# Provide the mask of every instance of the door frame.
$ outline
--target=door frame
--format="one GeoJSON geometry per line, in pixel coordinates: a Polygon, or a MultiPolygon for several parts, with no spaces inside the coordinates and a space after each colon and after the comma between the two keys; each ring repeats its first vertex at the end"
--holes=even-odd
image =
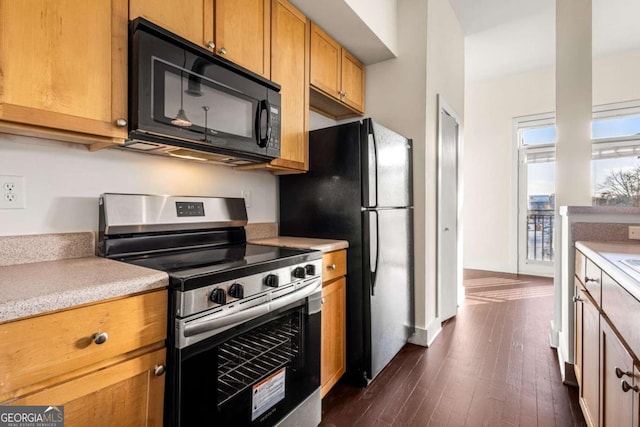
{"type": "Polygon", "coordinates": [[[437,98],[437,194],[436,221],[436,317],[441,320],[442,306],[442,270],[447,267],[455,268],[457,275],[457,282],[456,286],[457,296],[457,305],[460,306],[464,300],[463,277],[463,264],[462,260],[463,254],[462,238],[463,234],[462,214],[463,198],[463,174],[461,168],[463,152],[463,122],[461,118],[453,108],[444,100],[442,95],[438,93],[437,98]],[[457,229],[457,259],[455,265],[442,263],[442,249],[441,244],[443,239],[441,227],[440,208],[445,200],[447,195],[443,195],[441,190],[442,174],[442,164],[441,160],[442,146],[442,124],[441,115],[443,112],[454,118],[458,125],[457,147],[457,189],[455,199],[457,206],[457,219],[456,223],[457,229]]]}

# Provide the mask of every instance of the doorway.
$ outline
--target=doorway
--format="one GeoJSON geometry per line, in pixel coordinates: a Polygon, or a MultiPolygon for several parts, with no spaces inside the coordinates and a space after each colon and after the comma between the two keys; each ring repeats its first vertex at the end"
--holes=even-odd
{"type": "Polygon", "coordinates": [[[438,94],[438,191],[437,200],[438,204],[437,215],[437,300],[438,304],[437,315],[442,322],[456,315],[458,306],[464,298],[464,293],[462,289],[462,257],[461,238],[462,234],[461,219],[461,213],[462,201],[460,161],[461,153],[461,120],[455,111],[438,94]]]}

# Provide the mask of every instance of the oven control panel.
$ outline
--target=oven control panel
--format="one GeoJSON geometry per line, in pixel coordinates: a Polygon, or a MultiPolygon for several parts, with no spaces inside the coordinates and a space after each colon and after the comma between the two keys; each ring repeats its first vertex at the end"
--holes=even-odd
{"type": "Polygon", "coordinates": [[[196,289],[183,292],[178,291],[176,301],[176,316],[182,318],[213,309],[234,304],[249,304],[252,300],[256,303],[268,301],[294,291],[304,285],[305,281],[321,279],[322,265],[322,259],[310,261],[231,280],[206,286],[196,289]]]}

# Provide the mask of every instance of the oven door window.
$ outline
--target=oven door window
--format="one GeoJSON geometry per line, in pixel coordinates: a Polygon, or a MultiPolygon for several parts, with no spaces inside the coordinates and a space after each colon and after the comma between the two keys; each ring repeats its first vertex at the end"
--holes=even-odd
{"type": "Polygon", "coordinates": [[[205,133],[208,141],[231,137],[255,144],[255,116],[259,106],[259,101],[201,75],[154,58],[153,63],[153,89],[152,104],[154,120],[175,127],[177,132],[197,134],[191,138],[204,140],[205,133]]]}
{"type": "Polygon", "coordinates": [[[319,316],[308,316],[304,305],[276,315],[250,322],[234,331],[226,331],[225,335],[187,348],[182,357],[180,386],[181,402],[181,426],[202,425],[208,421],[217,425],[273,425],[299,404],[302,396],[307,396],[319,386],[319,316]]]}

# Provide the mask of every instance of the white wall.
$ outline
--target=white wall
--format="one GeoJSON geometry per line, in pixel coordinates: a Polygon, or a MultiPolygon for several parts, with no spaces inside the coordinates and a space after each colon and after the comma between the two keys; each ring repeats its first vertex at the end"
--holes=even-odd
{"type": "Polygon", "coordinates": [[[398,29],[397,12],[397,0],[344,0],[354,11],[392,52],[397,52],[397,33],[398,29]]]}
{"type": "Polygon", "coordinates": [[[238,172],[224,166],[200,164],[196,162],[128,152],[112,149],[90,152],[82,146],[0,134],[0,175],[25,175],[26,187],[26,209],[14,210],[0,210],[0,235],[15,235],[98,230],[97,197],[104,192],[241,197],[241,190],[249,190],[251,194],[251,206],[248,210],[249,222],[275,222],[277,218],[277,179],[266,172],[238,172]]]}
{"type": "Polygon", "coordinates": [[[464,40],[462,31],[447,0],[398,0],[398,58],[376,64],[367,67],[367,87],[366,112],[380,123],[413,139],[414,145],[414,206],[416,326],[418,330],[415,342],[425,345],[432,340],[440,326],[435,317],[435,241],[436,159],[437,93],[443,93],[448,102],[462,115],[464,82],[464,40]],[[427,331],[432,325],[434,331],[427,331]]]}
{"type": "MultiPolygon", "coordinates": [[[[512,139],[512,117],[550,112],[555,110],[555,68],[549,67],[520,74],[467,84],[466,88],[464,142],[464,205],[463,218],[465,230],[464,237],[464,267],[496,271],[517,272],[517,241],[516,230],[517,178],[514,159],[516,148],[512,139]]],[[[593,59],[593,103],[597,105],[636,99],[640,99],[640,79],[636,78],[640,66],[640,49],[593,59]]]]}

